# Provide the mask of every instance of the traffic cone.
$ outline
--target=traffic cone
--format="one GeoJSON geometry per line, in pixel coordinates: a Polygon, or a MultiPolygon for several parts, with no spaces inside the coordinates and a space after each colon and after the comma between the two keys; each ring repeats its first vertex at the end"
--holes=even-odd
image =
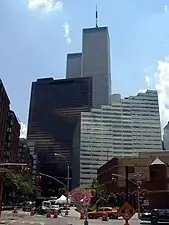
{"type": "Polygon", "coordinates": [[[35,212],[35,209],[33,208],[32,207],[30,215],[33,216],[34,216],[35,212]]]}
{"type": "Polygon", "coordinates": [[[80,220],[84,219],[84,212],[82,211],[80,211],[80,220]]]}
{"type": "Polygon", "coordinates": [[[46,218],[50,218],[51,216],[51,211],[49,210],[47,210],[46,218]]]}
{"type": "Polygon", "coordinates": [[[125,220],[125,221],[124,225],[129,225],[128,220],[125,220]]]}
{"type": "Polygon", "coordinates": [[[13,209],[13,213],[18,213],[17,210],[17,206],[14,206],[13,209]]]}
{"type": "Polygon", "coordinates": [[[108,217],[107,213],[103,213],[102,216],[102,221],[108,221],[108,217]]]}
{"type": "Polygon", "coordinates": [[[53,218],[58,218],[58,212],[55,208],[53,215],[54,215],[53,218]]]}

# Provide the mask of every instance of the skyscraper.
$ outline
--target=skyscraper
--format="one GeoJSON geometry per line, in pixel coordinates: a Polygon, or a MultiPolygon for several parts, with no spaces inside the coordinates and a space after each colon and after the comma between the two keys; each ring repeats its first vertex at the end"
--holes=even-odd
{"type": "MultiPolygon", "coordinates": [[[[74,134],[77,128],[81,112],[90,110],[92,106],[92,78],[79,78],[55,80],[53,78],[39,79],[37,81],[32,83],[32,87],[30,105],[28,125],[28,140],[35,142],[36,150],[40,160],[40,171],[59,178],[62,182],[66,183],[67,172],[66,163],[63,158],[55,155],[55,153],[63,155],[67,159],[70,166],[70,175],[72,178],[72,183],[77,171],[73,169],[75,165],[79,166],[80,158],[80,151],[73,151],[73,145],[77,145],[78,140],[74,140],[74,134]]],[[[51,189],[46,185],[46,190],[51,189]]],[[[55,190],[56,188],[56,182],[55,185],[55,190]]]]}
{"type": "Polygon", "coordinates": [[[73,53],[67,55],[67,63],[66,76],[67,78],[86,77],[92,77],[93,105],[94,108],[99,108],[103,105],[107,105],[110,103],[111,87],[111,77],[110,54],[110,43],[108,31],[108,27],[98,27],[92,28],[83,29],[82,46],[82,53],[73,53]]]}
{"type": "Polygon", "coordinates": [[[82,61],[82,53],[69,53],[71,54],[67,54],[67,58],[66,73],[66,78],[74,78],[81,77],[82,75],[82,70],[81,72],[82,66],[81,67],[82,61]]]}
{"type": "Polygon", "coordinates": [[[153,90],[147,90],[147,93],[140,93],[136,96],[132,96],[122,99],[119,94],[113,94],[111,100],[112,100],[111,105],[104,105],[99,109],[92,109],[91,112],[82,112],[81,121],[81,129],[80,174],[80,184],[90,184],[92,179],[96,178],[97,170],[100,166],[113,157],[119,157],[123,156],[134,157],[138,156],[139,152],[149,151],[158,151],[162,150],[161,137],[161,132],[159,112],[158,97],[157,92],[153,90]]]}
{"type": "Polygon", "coordinates": [[[107,105],[110,103],[111,87],[111,76],[110,55],[110,42],[109,38],[108,29],[107,27],[102,27],[96,28],[98,27],[94,28],[83,29],[82,51],[82,76],[85,77],[92,77],[93,103],[93,107],[96,108],[100,108],[102,104],[103,105],[107,105]]]}

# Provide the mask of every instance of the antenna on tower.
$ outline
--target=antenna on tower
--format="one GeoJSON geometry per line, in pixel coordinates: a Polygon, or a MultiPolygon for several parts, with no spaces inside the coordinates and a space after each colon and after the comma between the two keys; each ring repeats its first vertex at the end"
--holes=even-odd
{"type": "Polygon", "coordinates": [[[96,28],[98,28],[98,15],[97,4],[96,7],[96,28]]]}

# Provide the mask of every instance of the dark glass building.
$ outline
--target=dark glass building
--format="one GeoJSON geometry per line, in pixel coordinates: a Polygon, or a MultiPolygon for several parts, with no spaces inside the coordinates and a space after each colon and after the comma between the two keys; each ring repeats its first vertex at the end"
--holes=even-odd
{"type": "MultiPolygon", "coordinates": [[[[75,78],[56,80],[49,78],[39,79],[35,82],[32,83],[28,125],[28,141],[34,141],[36,146],[36,150],[40,160],[40,172],[56,177],[60,182],[66,183],[67,171],[66,163],[63,157],[54,154],[62,154],[67,160],[70,166],[71,185],[76,186],[80,164],[79,131],[80,112],[90,111],[92,104],[92,78],[88,77],[84,78],[75,78]]],[[[56,184],[56,182],[52,184],[52,179],[47,185],[43,186],[44,182],[42,182],[43,188],[53,191],[53,188],[60,188],[59,183],[56,184]]],[[[52,193],[48,193],[50,196],[52,193]]]]}

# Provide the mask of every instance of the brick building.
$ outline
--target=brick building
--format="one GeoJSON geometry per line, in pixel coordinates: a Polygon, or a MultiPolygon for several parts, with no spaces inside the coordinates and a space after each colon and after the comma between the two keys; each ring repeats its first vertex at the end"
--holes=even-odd
{"type": "Polygon", "coordinates": [[[17,162],[18,160],[18,147],[19,143],[20,129],[20,124],[15,114],[12,110],[9,110],[8,114],[7,123],[6,141],[6,147],[3,153],[3,162],[17,162]]]}
{"type": "Polygon", "coordinates": [[[109,192],[119,193],[124,192],[125,192],[125,186],[126,166],[128,166],[128,175],[129,183],[128,181],[129,188],[129,192],[133,192],[136,191],[137,187],[137,174],[140,173],[141,175],[142,184],[141,188],[143,189],[147,189],[147,190],[151,189],[150,175],[149,168],[150,165],[155,159],[157,157],[167,165],[167,175],[169,178],[169,152],[165,151],[161,151],[157,152],[145,153],[140,153],[138,158],[133,157],[113,158],[103,165],[98,169],[98,175],[97,173],[98,180],[105,184],[109,192]],[[111,174],[116,174],[119,176],[113,175],[111,174]]]}
{"type": "Polygon", "coordinates": [[[3,156],[3,152],[5,148],[6,138],[7,125],[7,121],[9,109],[10,102],[4,86],[1,79],[0,80],[0,160],[2,163],[3,156]]]}
{"type": "Polygon", "coordinates": [[[27,165],[31,170],[32,173],[33,161],[33,156],[31,154],[30,149],[28,145],[27,140],[23,138],[20,138],[19,140],[18,155],[18,163],[23,163],[27,164],[27,165]]]}

